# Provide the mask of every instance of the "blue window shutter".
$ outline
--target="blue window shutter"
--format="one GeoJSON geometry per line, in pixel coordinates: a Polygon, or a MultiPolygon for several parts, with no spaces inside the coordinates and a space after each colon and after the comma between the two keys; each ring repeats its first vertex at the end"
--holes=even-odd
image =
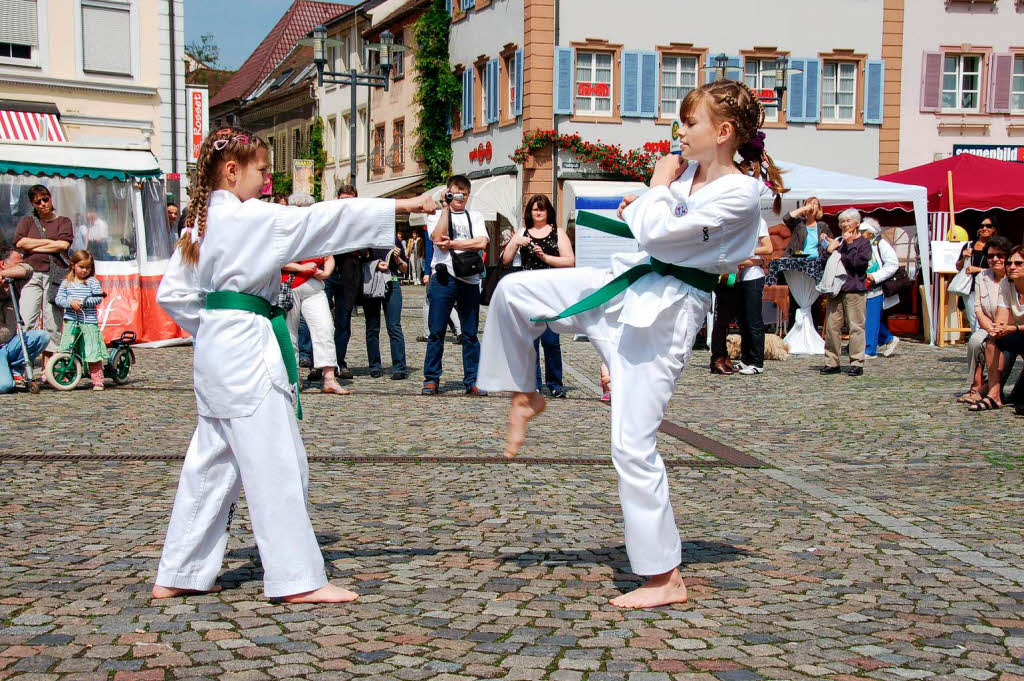
{"type": "Polygon", "coordinates": [[[462,125],[462,130],[471,130],[474,126],[474,75],[474,68],[470,66],[463,74],[462,125]]]}
{"type": "Polygon", "coordinates": [[[639,113],[641,117],[653,118],[657,116],[659,100],[658,92],[659,84],[659,56],[657,52],[643,52],[641,56],[640,73],[640,109],[639,113]]]}
{"type": "Polygon", "coordinates": [[[460,4],[463,11],[467,10],[471,8],[475,7],[475,0],[462,0],[460,4]]]}
{"type": "Polygon", "coordinates": [[[804,111],[806,60],[802,59],[790,59],[787,88],[787,99],[786,114],[787,122],[806,122],[804,111]]]}
{"type": "Polygon", "coordinates": [[[820,112],[822,60],[815,58],[806,60],[804,79],[804,91],[805,95],[804,106],[804,122],[818,122],[820,118],[820,112]]]}
{"type": "Polygon", "coordinates": [[[640,115],[640,51],[625,50],[622,54],[621,68],[622,88],[622,94],[621,115],[634,117],[640,115]]]}
{"type": "Polygon", "coordinates": [[[452,14],[453,5],[452,4],[452,0],[445,0],[445,8],[446,12],[450,15],[452,14]]]}
{"type": "Polygon", "coordinates": [[[884,60],[868,60],[866,64],[865,85],[865,102],[864,123],[869,124],[881,124],[883,120],[884,98],[884,60]]]}
{"type": "Polygon", "coordinates": [[[488,61],[487,67],[488,106],[487,117],[487,123],[497,122],[499,118],[500,105],[499,98],[499,79],[500,81],[499,63],[497,59],[488,61]]]}
{"type": "Polygon", "coordinates": [[[573,48],[555,47],[554,99],[554,114],[572,114],[574,110],[574,53],[573,48]]]}
{"type": "Polygon", "coordinates": [[[518,49],[515,53],[514,60],[514,72],[515,94],[513,106],[513,116],[518,116],[522,114],[523,110],[523,95],[522,91],[524,78],[523,73],[524,66],[523,63],[524,53],[522,49],[518,49]]]}
{"type": "Polygon", "coordinates": [[[469,88],[468,89],[469,120],[469,129],[475,128],[475,107],[476,103],[475,92],[475,82],[476,70],[474,67],[470,66],[467,73],[469,74],[468,81],[469,88]]]}

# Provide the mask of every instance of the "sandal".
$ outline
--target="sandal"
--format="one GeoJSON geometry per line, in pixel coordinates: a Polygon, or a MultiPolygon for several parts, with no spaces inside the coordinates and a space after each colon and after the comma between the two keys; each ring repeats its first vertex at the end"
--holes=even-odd
{"type": "Polygon", "coordinates": [[[998,404],[990,396],[986,396],[969,407],[969,411],[976,412],[1000,409],[1002,405],[998,404]]]}
{"type": "Polygon", "coordinates": [[[959,403],[974,404],[982,399],[982,395],[974,390],[971,390],[959,396],[956,401],[959,403]]]}
{"type": "Polygon", "coordinates": [[[352,391],[343,387],[335,381],[330,381],[325,383],[322,389],[323,393],[343,395],[351,395],[352,391]]]}

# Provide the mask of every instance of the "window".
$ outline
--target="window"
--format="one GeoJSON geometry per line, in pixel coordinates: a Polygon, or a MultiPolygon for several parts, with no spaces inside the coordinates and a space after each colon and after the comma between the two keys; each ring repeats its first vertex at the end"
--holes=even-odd
{"type": "Polygon", "coordinates": [[[487,75],[487,62],[485,61],[476,65],[477,72],[476,73],[475,86],[479,91],[479,108],[476,116],[481,126],[487,126],[488,102],[489,89],[487,75]]]}
{"type": "Polygon", "coordinates": [[[1011,110],[1016,113],[1024,113],[1024,56],[1019,55],[1014,58],[1014,65],[1011,89],[1011,110]]]}
{"type": "Polygon", "coordinates": [[[577,114],[586,114],[608,116],[612,116],[612,80],[613,54],[608,52],[598,52],[576,51],[576,90],[575,97],[577,114]]]}
{"type": "Polygon", "coordinates": [[[954,111],[977,112],[979,108],[980,97],[981,65],[981,56],[964,54],[945,54],[943,62],[941,110],[946,111],[954,111]]]}
{"type": "Polygon", "coordinates": [[[82,0],[81,9],[82,59],[83,71],[119,75],[131,75],[132,56],[131,21],[130,5],[122,2],[112,2],[94,3],[90,0],[82,0]]]}
{"type": "Polygon", "coordinates": [[[856,100],[857,64],[853,62],[842,62],[826,61],[823,68],[822,85],[822,110],[821,121],[826,122],[856,123],[856,100]]]}
{"type": "Polygon", "coordinates": [[[339,158],[344,159],[348,159],[350,156],[350,133],[351,115],[344,115],[342,118],[342,128],[339,132],[339,143],[340,149],[339,158]]]}
{"type": "Polygon", "coordinates": [[[506,107],[502,109],[505,112],[512,112],[516,110],[515,104],[516,90],[515,65],[515,52],[504,57],[503,61],[504,77],[507,84],[507,90],[506,107]]]}
{"type": "Polygon", "coordinates": [[[399,168],[405,165],[404,128],[404,119],[394,121],[393,126],[393,160],[392,158],[393,167],[399,168]]]}
{"type": "MultiPolygon", "coordinates": [[[[746,59],[744,66],[744,83],[757,94],[761,90],[772,91],[776,85],[775,64],[775,59],[764,60],[760,59],[746,59]]],[[[765,122],[777,122],[779,118],[778,106],[765,104],[765,122]]],[[[771,96],[775,96],[773,92],[771,96]]]]}
{"type": "Polygon", "coordinates": [[[33,48],[38,46],[38,18],[37,3],[33,0],[22,0],[15,2],[8,0],[0,0],[0,16],[4,17],[0,23],[0,58],[12,61],[31,61],[33,57],[33,48]]]}
{"type": "Polygon", "coordinates": [[[376,172],[382,172],[385,165],[385,127],[383,123],[374,128],[373,147],[373,160],[372,169],[376,172]]]}
{"type": "Polygon", "coordinates": [[[689,91],[696,87],[698,75],[698,56],[671,55],[665,54],[662,58],[662,74],[660,98],[661,102],[661,117],[675,119],[679,114],[681,102],[689,91]]]}
{"type": "MultiPolygon", "coordinates": [[[[393,75],[394,79],[398,79],[404,77],[404,62],[405,50],[400,50],[393,53],[393,75]]],[[[394,45],[404,45],[404,34],[400,32],[395,35],[394,40],[394,45]]]]}

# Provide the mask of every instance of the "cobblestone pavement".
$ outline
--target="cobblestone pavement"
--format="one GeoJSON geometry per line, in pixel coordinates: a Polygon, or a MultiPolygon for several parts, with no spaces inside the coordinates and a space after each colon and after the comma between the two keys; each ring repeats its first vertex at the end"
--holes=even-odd
{"type": "MultiPolygon", "coordinates": [[[[521,463],[474,463],[500,451],[505,399],[417,395],[425,343],[418,343],[422,289],[407,286],[405,322],[412,374],[407,382],[367,377],[361,317],[356,318],[350,362],[358,370],[351,398],[305,392],[303,432],[310,455],[342,459],[311,464],[311,512],[333,580],[361,592],[350,606],[294,606],[268,603],[262,596],[261,571],[244,503],[236,516],[218,595],[153,602],[148,596],[180,467],[177,461],[4,461],[0,472],[0,678],[43,679],[477,679],[757,681],[763,679],[953,679],[1024,681],[1024,493],[1021,448],[1023,422],[1009,410],[971,415],[952,400],[966,378],[962,351],[901,343],[896,357],[869,362],[864,378],[818,376],[821,359],[795,357],[755,377],[710,377],[707,354],[699,351],[680,381],[667,418],[767,462],[761,469],[695,465],[718,460],[663,434],[660,445],[669,461],[673,500],[682,537],[690,604],[642,612],[620,612],[606,600],[638,583],[626,564],[613,466],[580,464],[580,460],[607,459],[608,410],[595,395],[598,361],[588,345],[563,339],[570,399],[554,402],[536,425],[521,463]],[[429,456],[463,457],[466,462],[436,463],[429,456]],[[396,458],[350,463],[366,456],[396,458]]],[[[189,348],[140,350],[130,385],[108,391],[9,395],[0,399],[3,450],[8,453],[181,455],[195,423],[189,348]]],[[[458,345],[446,346],[444,381],[455,391],[462,376],[458,345]]]]}

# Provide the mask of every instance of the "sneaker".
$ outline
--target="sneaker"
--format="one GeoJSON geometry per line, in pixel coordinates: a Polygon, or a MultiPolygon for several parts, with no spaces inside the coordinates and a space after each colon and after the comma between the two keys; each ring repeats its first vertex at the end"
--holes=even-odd
{"type": "Polygon", "coordinates": [[[24,388],[27,384],[25,379],[23,375],[16,373],[12,372],[12,380],[15,388],[24,388]]]}
{"type": "Polygon", "coordinates": [[[855,367],[851,367],[848,373],[849,376],[863,376],[863,367],[857,366],[853,366],[855,367]]]}
{"type": "Polygon", "coordinates": [[[394,381],[403,380],[407,379],[408,374],[404,372],[395,372],[391,375],[390,379],[394,381]]]}
{"type": "Polygon", "coordinates": [[[383,376],[383,371],[381,370],[371,370],[369,374],[371,378],[379,378],[383,376]]]}
{"type": "Polygon", "coordinates": [[[602,394],[601,398],[600,398],[602,402],[609,403],[611,402],[611,395],[610,391],[605,390],[602,394]]]}
{"type": "Polygon", "coordinates": [[[562,387],[551,389],[550,394],[552,398],[567,398],[567,391],[562,387]]]}
{"type": "Polygon", "coordinates": [[[822,375],[832,375],[841,373],[841,368],[838,366],[827,366],[823,368],[818,372],[822,375]]]}
{"type": "Polygon", "coordinates": [[[312,368],[312,360],[308,358],[304,357],[300,357],[298,364],[299,367],[304,368],[312,368]]]}
{"type": "Polygon", "coordinates": [[[471,396],[484,397],[488,395],[487,391],[482,390],[477,387],[478,386],[474,386],[465,390],[466,394],[471,396]]]}
{"type": "Polygon", "coordinates": [[[437,383],[432,381],[428,381],[423,384],[421,391],[421,395],[437,395],[439,391],[437,383]]]}
{"type": "Polygon", "coordinates": [[[744,375],[752,375],[761,374],[765,371],[762,367],[757,367],[752,365],[742,365],[738,373],[744,375]]]}
{"type": "Polygon", "coordinates": [[[313,368],[307,376],[307,382],[323,381],[323,370],[320,368],[313,368]]]}
{"type": "Polygon", "coordinates": [[[92,390],[95,391],[101,391],[105,390],[104,384],[100,383],[99,384],[95,384],[92,386],[92,390]]]}
{"type": "Polygon", "coordinates": [[[879,349],[884,357],[890,357],[894,352],[900,340],[898,337],[894,337],[891,341],[879,347],[879,349]]]}
{"type": "Polygon", "coordinates": [[[421,335],[416,337],[416,341],[425,343],[428,342],[429,338],[427,336],[421,335]]]}
{"type": "MultiPolygon", "coordinates": [[[[877,354],[873,355],[869,354],[865,354],[865,358],[869,360],[873,360],[878,358],[877,354]]],[[[879,349],[882,349],[882,346],[879,346],[879,349]]]]}
{"type": "Polygon", "coordinates": [[[346,367],[339,369],[337,375],[337,379],[349,380],[353,379],[353,375],[351,371],[346,367]]]}

